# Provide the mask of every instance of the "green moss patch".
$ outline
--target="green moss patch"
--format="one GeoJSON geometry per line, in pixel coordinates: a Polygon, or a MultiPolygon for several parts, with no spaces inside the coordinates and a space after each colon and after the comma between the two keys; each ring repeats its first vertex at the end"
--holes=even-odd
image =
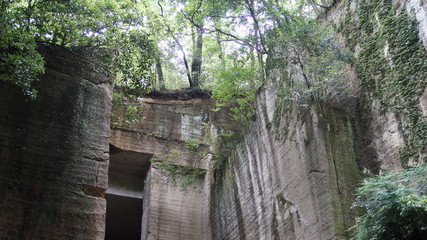
{"type": "MultiPolygon", "coordinates": [[[[415,163],[424,162],[427,155],[427,121],[422,115],[419,105],[419,99],[427,84],[427,54],[418,34],[418,22],[404,11],[397,13],[393,7],[391,1],[381,0],[375,0],[371,1],[361,0],[355,16],[348,11],[346,17],[339,23],[338,30],[343,33],[349,46],[354,50],[359,46],[360,50],[355,66],[362,83],[362,90],[364,103],[369,105],[374,97],[380,100],[380,110],[384,112],[388,109],[394,111],[402,121],[401,127],[405,143],[400,155],[403,165],[406,166],[411,158],[415,163]]],[[[347,1],[347,8],[350,8],[351,1],[347,1]]]]}

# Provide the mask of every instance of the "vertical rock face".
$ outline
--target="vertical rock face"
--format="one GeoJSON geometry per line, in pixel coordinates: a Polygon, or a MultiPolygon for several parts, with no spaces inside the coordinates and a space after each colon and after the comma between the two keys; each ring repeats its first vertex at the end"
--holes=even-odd
{"type": "Polygon", "coordinates": [[[177,183],[173,181],[168,173],[157,168],[152,168],[150,181],[149,204],[146,205],[147,211],[147,215],[142,227],[143,239],[157,240],[158,239],[209,239],[210,231],[208,223],[209,212],[207,207],[208,197],[204,188],[205,183],[204,178],[198,179],[184,189],[177,183]]]}
{"type": "Polygon", "coordinates": [[[304,72],[304,53],[277,51],[269,56],[269,79],[259,92],[256,102],[256,119],[247,130],[243,139],[220,170],[212,171],[212,154],[216,149],[217,134],[236,127],[225,112],[213,112],[214,103],[208,99],[173,100],[145,98],[140,124],[120,126],[113,130],[109,140],[109,117],[111,97],[110,83],[101,70],[82,58],[61,48],[45,47],[41,49],[47,63],[46,74],[38,84],[39,95],[36,101],[28,101],[16,87],[1,83],[0,94],[0,239],[105,239],[123,238],[128,239],[195,239],[344,239],[348,237],[346,230],[353,224],[355,214],[351,208],[357,183],[360,179],[359,169],[374,175],[382,170],[399,170],[405,165],[425,163],[426,153],[427,116],[426,3],[418,0],[355,0],[339,2],[326,18],[341,34],[341,42],[355,52],[355,62],[347,69],[345,86],[351,95],[334,92],[334,86],[328,86],[325,102],[288,100],[299,98],[298,92],[287,99],[279,93],[287,84],[310,83],[312,76],[304,72]],[[111,163],[109,168],[108,142],[110,141],[111,163]],[[137,213],[123,217],[123,210],[137,213]],[[107,214],[104,194],[106,189],[108,206],[107,214]],[[107,174],[112,178],[107,187],[107,174]],[[189,177],[193,177],[191,183],[185,184],[189,177]],[[293,59],[302,57],[296,65],[293,59]],[[107,215],[107,231],[104,226],[107,215]],[[153,157],[157,162],[149,163],[153,157]]]}
{"type": "Polygon", "coordinates": [[[371,174],[377,174],[381,171],[398,171],[404,167],[422,164],[426,162],[427,142],[426,136],[427,130],[426,105],[427,73],[427,29],[427,2],[416,0],[394,0],[390,1],[378,0],[356,0],[352,1],[340,1],[335,9],[326,16],[327,20],[342,37],[342,43],[355,53],[354,69],[358,76],[357,80],[361,86],[358,95],[358,111],[354,113],[357,124],[359,145],[363,146],[360,163],[364,171],[371,174]]]}
{"type": "Polygon", "coordinates": [[[355,52],[355,61],[343,75],[348,96],[335,95],[332,99],[323,99],[329,104],[310,102],[286,101],[280,96],[281,86],[313,80],[292,62],[293,54],[277,47],[270,56],[268,71],[270,80],[260,92],[257,101],[257,119],[246,133],[244,140],[236,149],[230,158],[227,166],[216,178],[212,188],[211,219],[213,239],[348,239],[346,230],[353,225],[355,214],[351,209],[355,189],[360,178],[359,169],[369,174],[378,174],[381,170],[396,171],[407,165],[425,164],[427,124],[425,110],[427,65],[425,38],[426,3],[422,1],[411,1],[356,0],[352,1],[340,1],[336,8],[326,16],[328,24],[332,23],[337,31],[341,33],[342,43],[355,52]]]}
{"type": "MultiPolygon", "coordinates": [[[[140,113],[141,123],[134,125],[124,125],[112,130],[110,143],[113,147],[125,152],[133,152],[151,156],[161,161],[152,163],[147,174],[148,178],[144,179],[142,174],[138,180],[145,183],[142,195],[143,205],[141,239],[163,239],[167,240],[182,239],[191,240],[210,239],[209,208],[210,199],[209,178],[210,158],[209,152],[211,139],[214,129],[229,128],[231,124],[225,112],[213,112],[214,104],[212,100],[199,98],[184,100],[179,100],[156,98],[143,98],[144,106],[140,113]],[[160,165],[163,160],[170,163],[168,170],[163,169],[160,165]],[[190,169],[201,171],[196,177],[192,178],[190,169]],[[173,174],[180,170],[184,170],[179,175],[173,174]],[[191,183],[184,183],[191,178],[191,183]]],[[[107,190],[107,194],[119,194],[124,191],[113,191],[107,190]]],[[[112,165],[114,160],[112,156],[112,165]]]]}
{"type": "Polygon", "coordinates": [[[274,121],[274,112],[275,85],[270,81],[260,94],[257,103],[257,119],[245,136],[244,140],[236,149],[229,160],[227,168],[223,170],[222,177],[216,180],[213,189],[211,216],[213,239],[340,239],[346,237],[346,231],[354,222],[354,215],[350,210],[356,185],[359,178],[356,159],[353,130],[349,116],[345,113],[320,103],[312,103],[302,106],[294,105],[286,118],[274,121]],[[281,121],[287,121],[288,130],[283,131],[281,121]]]}
{"type": "Polygon", "coordinates": [[[243,143],[236,149],[221,177],[216,179],[212,199],[212,231],[215,239],[230,239],[346,239],[346,229],[352,225],[354,216],[350,209],[353,196],[353,189],[360,178],[356,161],[365,173],[376,174],[383,170],[392,171],[399,170],[405,165],[425,164],[425,157],[427,124],[425,110],[427,67],[425,49],[426,2],[414,0],[407,1],[357,0],[353,1],[340,1],[336,9],[328,14],[327,19],[341,35],[346,45],[355,52],[355,63],[343,77],[347,80],[348,92],[354,94],[355,99],[341,97],[336,101],[328,101],[334,106],[341,107],[355,103],[354,108],[348,109],[355,121],[353,126],[348,115],[326,104],[293,102],[291,107],[277,118],[277,92],[270,86],[276,81],[301,82],[301,74],[290,60],[293,54],[288,54],[284,57],[273,55],[270,67],[270,81],[259,95],[257,105],[257,120],[248,132],[243,143]]]}
{"type": "Polygon", "coordinates": [[[25,98],[20,90],[13,86],[1,83],[0,92],[0,222],[0,239],[10,240],[25,239],[56,239],[60,240],[83,239],[104,239],[105,209],[104,191],[107,187],[109,120],[111,101],[110,81],[102,71],[91,65],[89,61],[61,48],[44,46],[41,50],[46,62],[46,73],[37,84],[36,88],[39,92],[37,99],[33,102],[25,98]]]}
{"type": "MultiPolygon", "coordinates": [[[[316,83],[315,74],[304,73],[304,53],[288,52],[286,46],[273,50],[268,62],[268,80],[258,94],[256,105],[256,120],[247,130],[243,141],[235,149],[224,168],[214,173],[209,168],[209,157],[195,163],[195,167],[208,170],[205,178],[193,183],[189,192],[181,192],[171,179],[169,173],[155,166],[151,168],[151,179],[144,189],[143,239],[345,239],[349,237],[347,230],[354,224],[355,214],[351,208],[354,198],[354,191],[361,178],[360,173],[377,174],[382,170],[399,170],[407,164],[422,164],[425,159],[427,126],[426,121],[426,84],[427,70],[425,50],[425,3],[416,0],[410,1],[357,0],[339,2],[326,18],[341,35],[341,43],[349,47],[355,54],[355,59],[343,74],[344,84],[337,90],[337,85],[326,86],[327,96],[323,97],[324,102],[307,101],[297,93],[289,97],[284,94],[286,87],[303,83],[316,83]]],[[[194,164],[194,156],[185,149],[185,139],[201,141],[208,134],[199,128],[215,122],[217,129],[223,118],[212,118],[208,109],[201,106],[194,108],[181,103],[151,100],[142,116],[146,119],[138,127],[119,129],[113,132],[112,144],[120,149],[151,154],[156,157],[168,156],[173,148],[185,153],[176,159],[175,165],[194,164]]]]}
{"type": "MultiPolygon", "coordinates": [[[[211,110],[214,106],[212,101],[208,99],[194,99],[186,101],[154,99],[146,98],[144,101],[144,107],[140,114],[141,122],[133,126],[131,125],[121,126],[112,131],[111,144],[125,151],[133,151],[141,153],[151,154],[157,157],[170,154],[172,150],[177,150],[186,152],[175,164],[183,165],[194,159],[192,159],[191,155],[185,147],[185,141],[193,141],[201,143],[205,140],[207,134],[204,124],[214,120],[211,110]]],[[[193,163],[196,168],[208,169],[208,161],[202,160],[193,163]]]]}

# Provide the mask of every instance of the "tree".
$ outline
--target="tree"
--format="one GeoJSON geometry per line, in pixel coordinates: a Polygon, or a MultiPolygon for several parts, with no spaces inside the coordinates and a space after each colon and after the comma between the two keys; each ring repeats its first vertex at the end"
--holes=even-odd
{"type": "Polygon", "coordinates": [[[36,95],[36,91],[31,88],[31,83],[36,79],[38,75],[44,72],[44,62],[42,57],[36,50],[37,46],[34,39],[34,31],[29,27],[28,22],[24,15],[17,11],[11,11],[11,9],[19,7],[15,1],[2,1],[0,8],[0,23],[2,27],[0,30],[0,79],[17,85],[23,89],[25,94],[33,97],[36,95]]]}
{"type": "Polygon", "coordinates": [[[363,240],[374,239],[384,240],[419,239],[424,239],[427,235],[427,165],[409,169],[399,173],[390,173],[383,176],[378,176],[366,179],[357,191],[357,197],[355,206],[365,208],[366,212],[357,222],[353,229],[356,233],[353,239],[363,240]]]}
{"type": "MultiPolygon", "coordinates": [[[[281,40],[285,36],[293,36],[297,25],[309,18],[305,7],[314,1],[296,1],[296,7],[289,7],[288,1],[282,0],[273,1],[259,0],[162,0],[155,1],[139,0],[19,0],[17,1],[3,1],[1,20],[6,27],[1,30],[0,49],[2,49],[0,62],[1,72],[8,79],[23,87],[31,95],[31,83],[43,70],[43,62],[41,56],[34,50],[39,43],[49,43],[71,48],[77,46],[91,46],[108,50],[105,55],[100,56],[101,63],[117,72],[118,85],[136,87],[144,92],[155,86],[154,70],[157,74],[157,84],[161,90],[180,77],[176,72],[180,63],[183,69],[182,73],[191,88],[212,88],[224,82],[220,77],[235,70],[237,66],[257,72],[246,84],[239,85],[249,88],[257,88],[265,79],[265,59],[273,44],[281,40]]],[[[326,4],[324,0],[319,5],[326,4]]]]}
{"type": "Polygon", "coordinates": [[[161,2],[159,0],[157,4],[160,8],[160,17],[163,19],[162,24],[168,36],[172,38],[174,43],[178,48],[182,55],[183,63],[185,67],[186,75],[191,89],[200,88],[200,80],[202,64],[203,40],[203,13],[203,1],[197,0],[199,1],[171,1],[167,3],[175,7],[173,8],[168,8],[169,11],[165,10],[161,2]],[[180,8],[182,8],[177,14],[170,12],[180,8]],[[187,52],[191,53],[191,64],[189,61],[187,52]],[[185,46],[191,43],[191,47],[185,46]],[[188,25],[189,22],[193,25],[188,25]],[[185,37],[190,36],[190,39],[185,37]]]}
{"type": "Polygon", "coordinates": [[[153,45],[148,34],[143,29],[144,24],[143,9],[133,4],[140,1],[124,0],[108,0],[104,1],[98,0],[19,0],[15,1],[4,1],[1,5],[1,21],[5,27],[0,33],[0,70],[4,80],[10,81],[21,87],[28,93],[31,89],[31,82],[37,79],[38,75],[43,72],[43,59],[35,50],[38,44],[54,44],[69,48],[80,46],[89,46],[106,49],[106,55],[98,56],[101,64],[115,70],[122,85],[129,85],[143,90],[148,89],[152,80],[152,68],[154,61],[152,54],[153,45]]]}
{"type": "Polygon", "coordinates": [[[194,39],[193,48],[193,55],[191,67],[191,78],[189,79],[190,83],[190,88],[199,88],[200,86],[200,80],[202,64],[203,39],[203,29],[198,27],[197,27],[195,33],[196,31],[195,41],[194,39]]]}

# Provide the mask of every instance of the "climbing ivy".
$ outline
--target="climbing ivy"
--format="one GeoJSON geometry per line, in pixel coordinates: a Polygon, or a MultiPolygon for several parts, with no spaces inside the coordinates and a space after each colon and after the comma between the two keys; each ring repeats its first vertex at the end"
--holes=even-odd
{"type": "Polygon", "coordinates": [[[279,80],[274,81],[276,93],[275,110],[272,122],[268,123],[268,127],[275,133],[276,137],[286,137],[292,105],[305,107],[309,101],[317,101],[321,102],[329,100],[338,95],[347,95],[345,80],[342,75],[347,65],[353,61],[353,55],[349,50],[340,46],[333,30],[330,26],[326,26],[314,20],[308,21],[305,19],[295,19],[293,23],[288,26],[284,29],[276,29],[275,35],[271,35],[275,41],[271,43],[273,47],[274,51],[268,60],[267,70],[277,75],[274,78],[279,80]]]}
{"type": "MultiPolygon", "coordinates": [[[[363,96],[365,104],[370,104],[373,97],[380,100],[380,111],[384,112],[389,109],[396,113],[401,122],[405,144],[400,153],[402,164],[406,166],[411,159],[415,162],[424,162],[427,154],[427,120],[422,116],[419,106],[419,98],[427,84],[427,58],[426,51],[418,35],[418,23],[404,11],[396,13],[391,1],[379,0],[371,1],[361,0],[356,13],[358,18],[351,15],[350,10],[337,29],[342,32],[346,38],[348,45],[354,50],[360,49],[355,67],[360,78],[363,96]]],[[[350,9],[351,1],[347,1],[347,8],[350,9]]]]}

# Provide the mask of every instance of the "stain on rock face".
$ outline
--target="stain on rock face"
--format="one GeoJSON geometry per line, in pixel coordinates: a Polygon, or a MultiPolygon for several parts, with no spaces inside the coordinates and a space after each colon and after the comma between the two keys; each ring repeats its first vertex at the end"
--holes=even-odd
{"type": "Polygon", "coordinates": [[[2,83],[0,90],[1,105],[0,110],[3,114],[0,118],[0,191],[0,239],[104,239],[105,201],[102,196],[107,186],[109,121],[111,102],[111,88],[108,77],[83,59],[60,48],[54,47],[44,47],[39,49],[46,60],[46,73],[36,85],[39,92],[36,101],[28,101],[16,87],[2,83]]]}

